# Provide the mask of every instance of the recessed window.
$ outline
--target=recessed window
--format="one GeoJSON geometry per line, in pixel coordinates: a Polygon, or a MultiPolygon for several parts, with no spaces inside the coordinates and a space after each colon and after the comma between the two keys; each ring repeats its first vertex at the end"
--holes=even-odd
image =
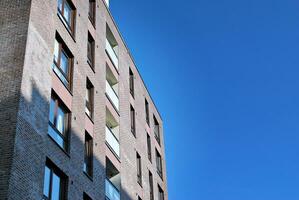
{"type": "Polygon", "coordinates": [[[86,89],[85,106],[85,111],[87,115],[88,115],[90,119],[93,119],[94,105],[94,88],[92,84],[87,77],[86,85],[86,89]]]}
{"type": "Polygon", "coordinates": [[[93,167],[93,140],[91,136],[87,133],[85,133],[85,139],[84,160],[84,172],[91,177],[92,177],[93,167]]]}
{"type": "Polygon", "coordinates": [[[147,148],[148,158],[151,162],[152,161],[151,146],[151,136],[150,138],[149,134],[147,134],[147,148]]]}
{"type": "Polygon", "coordinates": [[[133,107],[132,106],[131,104],[130,108],[130,112],[131,126],[131,132],[132,132],[134,136],[136,136],[136,132],[135,121],[135,111],[133,107]]]}
{"type": "Polygon", "coordinates": [[[153,176],[151,172],[149,170],[149,181],[150,195],[150,200],[154,200],[154,196],[153,183],[153,176]]]}
{"type": "Polygon", "coordinates": [[[90,65],[92,69],[94,69],[94,65],[95,59],[94,60],[95,46],[95,42],[90,33],[88,31],[88,38],[87,53],[87,61],[89,65],[90,65]]]}
{"type": "Polygon", "coordinates": [[[73,62],[73,57],[72,55],[59,35],[57,33],[54,46],[54,58],[52,68],[55,73],[66,87],[69,89],[71,89],[72,68],[73,62]]]}
{"type": "Polygon", "coordinates": [[[48,133],[53,140],[62,148],[67,151],[69,122],[69,117],[70,113],[66,107],[54,92],[52,92],[52,96],[50,102],[49,120],[48,133]]]}
{"type": "Polygon", "coordinates": [[[134,98],[134,75],[131,69],[129,69],[129,83],[130,89],[130,93],[134,98]]]}
{"type": "Polygon", "coordinates": [[[75,22],[75,8],[73,4],[72,4],[70,0],[58,0],[58,14],[62,20],[64,24],[71,33],[74,34],[75,22]]]}
{"type": "Polygon", "coordinates": [[[83,200],[92,200],[91,197],[90,197],[85,193],[83,193],[83,200]]]}
{"type": "Polygon", "coordinates": [[[149,104],[147,100],[145,98],[145,109],[146,121],[148,125],[150,125],[149,116],[149,104]]]}
{"type": "Polygon", "coordinates": [[[140,155],[136,152],[137,169],[137,182],[140,183],[138,184],[142,186],[142,166],[141,159],[140,155]]]}
{"type": "Polygon", "coordinates": [[[155,137],[158,143],[160,144],[161,140],[160,139],[160,126],[158,121],[155,116],[153,116],[154,122],[154,131],[155,137]]]}
{"type": "Polygon", "coordinates": [[[162,170],[162,159],[160,154],[157,150],[156,148],[156,162],[157,172],[161,178],[163,177],[162,170]]]}
{"type": "Polygon", "coordinates": [[[89,0],[89,10],[88,15],[91,22],[95,27],[96,12],[96,4],[95,0],[89,0]]]}
{"type": "Polygon", "coordinates": [[[158,192],[159,192],[158,196],[158,200],[164,200],[164,192],[162,188],[158,185],[158,192]]]}
{"type": "Polygon", "coordinates": [[[67,182],[67,178],[65,174],[60,170],[51,162],[47,160],[45,168],[44,181],[43,195],[43,199],[50,200],[65,200],[67,196],[66,194],[67,182]]]}

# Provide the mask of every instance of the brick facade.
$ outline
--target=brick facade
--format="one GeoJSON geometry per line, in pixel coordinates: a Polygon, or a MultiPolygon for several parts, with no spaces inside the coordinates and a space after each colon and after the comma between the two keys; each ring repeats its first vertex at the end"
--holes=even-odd
{"type": "Polygon", "coordinates": [[[83,199],[84,192],[93,199],[100,200],[105,199],[106,156],[119,168],[121,179],[121,188],[120,195],[122,200],[137,199],[139,195],[144,200],[150,199],[149,191],[148,169],[154,176],[154,197],[158,200],[158,183],[164,191],[167,200],[166,171],[162,120],[150,96],[106,5],[104,0],[96,0],[96,23],[94,28],[88,17],[88,1],[78,0],[71,0],[76,9],[76,20],[75,37],[71,36],[57,14],[57,0],[26,0],[14,1],[2,0],[0,4],[0,84],[0,124],[1,128],[0,141],[1,154],[0,161],[0,199],[19,200],[34,200],[41,199],[43,195],[44,169],[47,158],[68,176],[67,193],[67,199],[75,200],[83,199]],[[71,113],[69,140],[69,152],[65,153],[48,135],[49,107],[52,89],[58,94],[65,104],[69,105],[71,113]],[[118,77],[119,112],[111,111],[119,120],[119,131],[120,159],[115,159],[105,144],[106,109],[114,109],[105,94],[106,88],[106,66],[118,77]],[[55,35],[58,33],[74,56],[72,90],[68,91],[62,84],[52,70],[55,35]],[[84,161],[84,139],[87,128],[93,138],[93,175],[92,180],[83,173],[82,168],[84,161]],[[118,52],[119,68],[115,69],[105,50],[106,34],[106,23],[118,43],[118,52]],[[87,76],[94,87],[94,118],[92,123],[85,113],[85,93],[87,76]],[[93,71],[87,62],[87,45],[88,31],[92,35],[95,41],[95,68],[93,71]],[[163,181],[159,176],[156,169],[155,148],[163,157],[163,181]],[[137,182],[136,151],[140,154],[142,162],[142,188],[137,182]],[[136,137],[131,133],[130,120],[130,104],[134,107],[136,114],[136,137]],[[160,124],[161,136],[161,147],[154,137],[154,114],[160,124]],[[129,82],[129,67],[134,72],[135,98],[130,95],[129,82]],[[152,163],[147,159],[147,132],[151,136],[152,163]],[[150,126],[147,125],[145,118],[145,97],[149,103],[150,119],[150,126]]]}

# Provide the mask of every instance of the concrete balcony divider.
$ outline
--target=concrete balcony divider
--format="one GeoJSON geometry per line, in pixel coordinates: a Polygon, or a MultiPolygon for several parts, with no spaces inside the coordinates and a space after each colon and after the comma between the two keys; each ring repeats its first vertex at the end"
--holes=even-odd
{"type": "Polygon", "coordinates": [[[117,95],[113,89],[110,85],[108,81],[106,79],[106,93],[114,105],[118,112],[119,108],[119,99],[117,95]]]}
{"type": "Polygon", "coordinates": [[[119,142],[115,136],[110,129],[106,126],[106,140],[109,145],[117,156],[120,157],[120,151],[119,142]]]}
{"type": "Polygon", "coordinates": [[[107,38],[106,41],[106,50],[115,67],[117,70],[118,68],[118,58],[109,41],[108,40],[107,38]]]}
{"type": "Polygon", "coordinates": [[[105,191],[106,197],[110,200],[120,200],[120,194],[119,192],[113,184],[107,179],[105,181],[105,191]]]}

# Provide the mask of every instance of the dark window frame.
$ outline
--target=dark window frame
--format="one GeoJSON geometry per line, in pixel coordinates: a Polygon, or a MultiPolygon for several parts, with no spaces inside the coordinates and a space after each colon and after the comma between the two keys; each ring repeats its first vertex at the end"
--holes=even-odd
{"type": "MultiPolygon", "coordinates": [[[[48,123],[55,132],[63,139],[64,143],[63,147],[62,148],[48,132],[48,134],[55,142],[57,145],[67,152],[69,151],[69,135],[70,129],[71,113],[68,108],[67,108],[63,102],[56,93],[52,90],[51,97],[51,101],[52,99],[55,103],[55,106],[53,114],[54,114],[54,125],[50,120],[50,118],[48,123]],[[57,124],[58,108],[61,108],[64,112],[64,126],[65,128],[63,133],[60,132],[56,127],[57,124]]],[[[50,109],[49,112],[50,114],[50,109]]]]}
{"type": "MultiPolygon", "coordinates": [[[[49,191],[49,197],[45,196],[44,192],[43,195],[43,200],[50,200],[52,196],[53,178],[53,173],[60,178],[60,188],[59,199],[62,200],[66,200],[67,198],[67,197],[68,177],[66,176],[64,172],[57,167],[52,161],[47,158],[45,167],[44,168],[44,173],[45,173],[46,167],[50,170],[49,191]]],[[[43,187],[45,187],[45,174],[44,175],[43,187]]],[[[44,191],[44,188],[43,189],[44,191]]]]}
{"type": "Polygon", "coordinates": [[[85,110],[86,115],[93,121],[94,115],[94,87],[90,80],[87,77],[86,84],[86,92],[88,93],[88,99],[86,99],[87,97],[85,94],[85,107],[90,113],[89,115],[85,110]]]}
{"type": "Polygon", "coordinates": [[[161,140],[160,129],[160,125],[156,117],[154,116],[156,115],[153,115],[154,123],[154,134],[157,141],[159,145],[161,144],[161,140]]]}
{"type": "Polygon", "coordinates": [[[134,75],[130,67],[129,69],[129,81],[130,93],[134,99],[134,75]]]}
{"type": "Polygon", "coordinates": [[[89,10],[88,15],[89,19],[94,27],[95,27],[96,19],[96,1],[94,0],[89,0],[89,10]]]}
{"type": "Polygon", "coordinates": [[[158,200],[164,200],[165,198],[164,199],[165,195],[164,197],[164,192],[160,185],[158,183],[158,200]]]}
{"type": "Polygon", "coordinates": [[[137,170],[137,182],[141,187],[142,185],[142,162],[141,157],[138,152],[136,152],[136,156],[137,170]]]}
{"type": "Polygon", "coordinates": [[[130,119],[131,127],[131,131],[136,138],[136,120],[135,113],[136,115],[134,107],[131,105],[130,106],[130,119]]]}
{"type": "Polygon", "coordinates": [[[57,2],[61,1],[62,5],[60,11],[59,4],[58,2],[57,8],[59,17],[62,19],[63,23],[67,29],[71,34],[74,38],[75,34],[76,16],[76,9],[74,5],[71,0],[57,0],[57,2]],[[64,9],[66,3],[70,7],[71,11],[71,21],[69,25],[69,23],[64,15],[64,9]]]}
{"type": "Polygon", "coordinates": [[[160,179],[163,179],[163,170],[162,157],[160,153],[159,153],[157,149],[155,149],[156,151],[156,167],[158,175],[162,178],[160,179]]]}
{"type": "Polygon", "coordinates": [[[84,192],[83,195],[83,200],[92,200],[92,198],[84,192]]]}
{"type": "MultiPolygon", "coordinates": [[[[57,73],[57,75],[58,77],[66,88],[70,91],[72,91],[72,85],[73,67],[73,60],[74,58],[72,54],[65,43],[64,42],[61,37],[58,33],[56,33],[55,42],[59,43],[58,44],[58,50],[57,61],[56,63],[55,56],[53,56],[53,63],[64,77],[67,80],[68,84],[66,85],[61,79],[57,73]],[[66,75],[63,71],[61,67],[61,55],[64,54],[67,58],[67,64],[68,72],[66,75]]],[[[54,73],[56,74],[55,70],[53,68],[54,73]]],[[[54,53],[55,55],[55,52],[54,53]]]]}
{"type": "Polygon", "coordinates": [[[149,186],[150,192],[149,190],[150,194],[150,200],[154,200],[154,195],[153,180],[153,176],[150,170],[149,172],[149,186]]]}
{"type": "Polygon", "coordinates": [[[95,68],[95,41],[91,34],[89,33],[91,32],[88,32],[88,36],[87,49],[87,61],[90,66],[94,71],[95,68]]]}
{"type": "Polygon", "coordinates": [[[149,104],[146,98],[145,99],[145,112],[146,122],[148,125],[149,126],[150,126],[149,113],[149,104]]]}
{"type": "Polygon", "coordinates": [[[147,152],[149,161],[152,162],[152,147],[150,146],[152,146],[151,142],[151,138],[149,134],[147,132],[147,152]]]}
{"type": "Polygon", "coordinates": [[[89,133],[85,132],[84,150],[84,173],[86,173],[89,177],[93,177],[93,139],[91,135],[89,133]]]}

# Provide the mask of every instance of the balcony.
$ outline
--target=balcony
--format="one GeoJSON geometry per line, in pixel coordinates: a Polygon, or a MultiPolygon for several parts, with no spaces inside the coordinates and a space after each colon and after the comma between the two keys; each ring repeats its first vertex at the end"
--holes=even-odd
{"type": "Polygon", "coordinates": [[[106,25],[106,51],[109,57],[116,69],[118,69],[118,44],[111,30],[107,24],[106,25]]]}
{"type": "Polygon", "coordinates": [[[116,69],[118,69],[118,58],[116,53],[115,52],[115,51],[112,46],[108,40],[107,38],[106,40],[106,51],[110,58],[116,69]]]}
{"type": "Polygon", "coordinates": [[[113,134],[112,130],[108,127],[106,125],[106,141],[111,148],[118,157],[120,157],[120,151],[119,142],[115,135],[113,134]]]}
{"type": "Polygon", "coordinates": [[[109,0],[105,0],[105,2],[107,6],[108,8],[109,6],[109,0]]]}
{"type": "Polygon", "coordinates": [[[119,192],[121,188],[121,176],[119,170],[114,166],[110,160],[106,157],[106,172],[105,189],[106,199],[111,200],[120,200],[120,192],[119,192]]]}
{"type": "Polygon", "coordinates": [[[112,103],[118,112],[119,109],[119,99],[117,94],[113,88],[112,87],[106,79],[106,93],[112,103]]]}
{"type": "Polygon", "coordinates": [[[106,179],[105,182],[106,199],[109,200],[120,200],[120,194],[116,187],[112,184],[113,183],[109,181],[111,180],[106,179]]]}

